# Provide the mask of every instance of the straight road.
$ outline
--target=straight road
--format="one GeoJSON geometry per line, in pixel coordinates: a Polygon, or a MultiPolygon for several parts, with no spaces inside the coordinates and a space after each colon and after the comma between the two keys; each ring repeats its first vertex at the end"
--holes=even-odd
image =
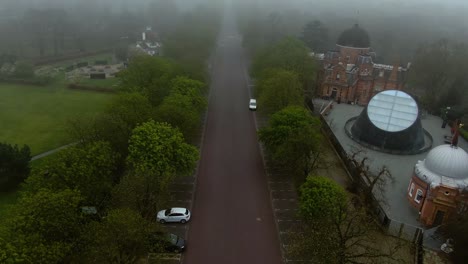
{"type": "Polygon", "coordinates": [[[188,236],[187,250],[183,257],[183,264],[273,264],[282,263],[278,235],[274,220],[264,167],[257,140],[254,114],[248,110],[249,92],[245,71],[240,37],[232,16],[225,16],[212,67],[212,76],[211,91],[200,163],[198,172],[194,203],[188,236]]]}

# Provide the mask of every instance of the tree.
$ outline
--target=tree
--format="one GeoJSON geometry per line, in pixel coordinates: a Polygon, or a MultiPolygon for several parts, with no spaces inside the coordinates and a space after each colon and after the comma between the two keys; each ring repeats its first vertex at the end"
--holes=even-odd
{"type": "Polygon", "coordinates": [[[81,216],[79,206],[82,199],[78,191],[71,190],[67,189],[58,191],[53,191],[45,189],[41,189],[34,193],[25,192],[16,204],[12,207],[12,217],[7,219],[7,241],[10,241],[10,249],[16,252],[15,256],[21,256],[23,262],[30,263],[54,263],[63,262],[68,255],[72,254],[81,230],[81,216]]]}
{"type": "Polygon", "coordinates": [[[162,122],[166,122],[179,129],[183,134],[185,138],[190,139],[194,137],[196,133],[195,133],[200,124],[202,112],[206,109],[207,104],[206,99],[201,95],[205,88],[202,82],[190,79],[186,77],[178,77],[171,81],[171,88],[170,93],[163,101],[156,111],[156,119],[162,122]]]}
{"type": "Polygon", "coordinates": [[[211,54],[217,39],[221,19],[220,10],[212,4],[209,6],[198,7],[180,16],[173,31],[163,39],[164,55],[178,62],[185,73],[194,79],[203,80],[207,78],[205,70],[208,59],[211,54]]]}
{"type": "Polygon", "coordinates": [[[134,57],[131,61],[128,68],[120,72],[118,76],[121,82],[120,85],[120,90],[126,92],[137,92],[147,97],[150,102],[153,106],[158,106],[169,93],[171,80],[177,76],[181,71],[178,65],[167,59],[159,57],[153,57],[144,55],[134,57]]]}
{"type": "Polygon", "coordinates": [[[388,205],[384,197],[385,192],[387,183],[393,183],[395,179],[388,168],[384,165],[377,170],[377,172],[372,171],[366,163],[369,159],[369,158],[365,156],[361,158],[359,156],[363,154],[364,150],[360,148],[352,150],[353,151],[348,156],[349,161],[351,162],[356,169],[356,173],[361,176],[363,181],[359,182],[352,182],[356,186],[352,186],[353,191],[362,196],[363,200],[368,206],[372,206],[375,201],[375,197],[380,202],[388,205]],[[374,196],[375,190],[380,196],[374,196]]]}
{"type": "Polygon", "coordinates": [[[272,69],[264,72],[259,80],[258,86],[258,100],[261,107],[260,110],[268,115],[276,112],[288,106],[294,105],[301,106],[304,104],[304,96],[301,84],[297,76],[294,72],[278,69],[272,69]]]}
{"type": "Polygon", "coordinates": [[[315,20],[307,23],[304,27],[301,38],[304,42],[312,51],[317,52],[322,52],[327,49],[328,39],[328,30],[320,20],[315,20]]]}
{"type": "Polygon", "coordinates": [[[208,89],[206,84],[200,81],[184,76],[178,76],[171,81],[171,92],[176,92],[185,95],[190,95],[195,98],[195,95],[201,96],[206,93],[208,89]]]}
{"type": "Polygon", "coordinates": [[[292,235],[292,244],[287,251],[294,256],[311,260],[315,263],[335,263],[339,264],[352,263],[400,263],[395,254],[401,245],[386,245],[381,249],[381,243],[375,243],[380,231],[373,217],[366,214],[364,210],[355,207],[347,201],[347,194],[341,186],[329,179],[321,177],[308,177],[305,183],[301,186],[299,203],[300,214],[305,221],[292,235]]]}
{"type": "Polygon", "coordinates": [[[255,77],[261,76],[261,75],[266,69],[273,68],[279,68],[297,73],[303,88],[305,96],[310,96],[307,94],[315,94],[312,90],[315,80],[315,74],[316,68],[314,60],[309,54],[309,49],[299,40],[288,36],[277,43],[262,50],[254,59],[252,67],[252,72],[255,77]]]}
{"type": "Polygon", "coordinates": [[[116,204],[129,207],[139,211],[142,216],[146,218],[154,217],[154,210],[164,205],[169,195],[168,188],[175,175],[184,175],[192,173],[195,168],[198,157],[198,152],[196,148],[184,142],[183,136],[178,129],[172,128],[168,123],[157,123],[150,121],[139,126],[134,131],[130,141],[128,162],[131,168],[131,172],[124,176],[119,185],[115,188],[113,197],[116,204]]]}
{"type": "Polygon", "coordinates": [[[322,137],[320,129],[321,126],[319,118],[313,117],[305,108],[294,106],[290,106],[272,115],[267,127],[260,129],[259,133],[259,137],[265,146],[267,151],[271,156],[274,162],[288,171],[290,175],[294,175],[296,180],[299,185],[316,167],[321,153],[320,148],[322,137]]]}
{"type": "Polygon", "coordinates": [[[30,148],[25,144],[21,149],[16,145],[13,146],[9,144],[5,143],[0,143],[0,191],[7,191],[11,190],[15,188],[22,182],[26,179],[30,171],[30,167],[29,163],[31,159],[30,148]]]}
{"type": "Polygon", "coordinates": [[[99,141],[105,141],[109,142],[114,150],[120,154],[123,159],[128,155],[128,141],[134,128],[138,125],[149,120],[153,114],[153,109],[150,103],[146,97],[138,93],[119,93],[104,110],[104,113],[90,120],[77,118],[70,121],[68,125],[70,134],[76,139],[82,142],[99,141]]]}
{"type": "Polygon", "coordinates": [[[409,76],[410,84],[415,88],[423,92],[423,102],[430,111],[437,113],[440,108],[444,108],[448,106],[463,105],[468,100],[463,89],[468,83],[468,78],[463,69],[468,67],[468,47],[464,44],[454,44],[445,39],[442,39],[433,43],[420,46],[417,50],[413,62],[409,76]]]}
{"type": "Polygon", "coordinates": [[[300,188],[300,213],[303,218],[304,219],[309,222],[319,220],[323,218],[329,221],[329,218],[336,217],[341,209],[347,202],[347,195],[343,188],[331,179],[318,176],[309,176],[300,188]]]}
{"type": "Polygon", "coordinates": [[[196,148],[184,142],[183,136],[178,129],[172,127],[166,123],[156,123],[153,121],[149,121],[135,128],[130,139],[128,162],[133,169],[138,173],[150,173],[156,175],[162,175],[167,174],[178,175],[191,174],[195,168],[198,157],[198,152],[196,148]]]}
{"type": "Polygon", "coordinates": [[[192,99],[190,96],[184,95],[177,93],[173,93],[168,96],[163,101],[156,111],[157,120],[162,122],[166,122],[172,126],[177,128],[181,131],[185,138],[190,139],[194,136],[196,131],[199,126],[201,118],[199,110],[203,106],[197,106],[192,104],[192,99]]]}
{"type": "Polygon", "coordinates": [[[116,168],[117,153],[113,152],[108,143],[100,142],[94,142],[86,144],[70,147],[60,152],[49,160],[32,174],[27,180],[25,189],[33,193],[39,191],[44,188],[51,190],[58,191],[69,189],[80,191],[84,203],[102,208],[104,204],[110,200],[110,193],[115,180],[114,175],[116,168]]]}
{"type": "Polygon", "coordinates": [[[78,259],[85,259],[90,263],[137,263],[142,256],[148,251],[147,244],[147,239],[149,234],[155,227],[149,222],[143,218],[136,212],[129,209],[114,209],[109,211],[107,216],[100,222],[92,222],[87,226],[86,231],[83,236],[83,241],[86,245],[84,252],[78,259]]]}

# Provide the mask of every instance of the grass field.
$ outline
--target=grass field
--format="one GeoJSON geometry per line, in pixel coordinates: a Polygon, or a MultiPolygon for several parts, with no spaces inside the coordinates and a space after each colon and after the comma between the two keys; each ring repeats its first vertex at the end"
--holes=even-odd
{"type": "Polygon", "coordinates": [[[35,155],[58,147],[71,142],[66,133],[66,124],[68,120],[77,116],[90,116],[103,110],[106,104],[112,97],[112,95],[103,93],[80,91],[67,89],[61,80],[56,83],[46,87],[42,87],[23,85],[0,84],[0,142],[4,142],[21,145],[26,144],[30,146],[32,154],[35,155]]]}

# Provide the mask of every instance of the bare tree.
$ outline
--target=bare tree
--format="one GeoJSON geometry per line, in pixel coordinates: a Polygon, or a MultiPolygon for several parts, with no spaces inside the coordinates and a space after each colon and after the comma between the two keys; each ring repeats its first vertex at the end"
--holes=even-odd
{"type": "Polygon", "coordinates": [[[365,156],[366,152],[363,148],[354,148],[348,156],[349,162],[354,166],[356,175],[359,176],[357,183],[355,178],[355,183],[358,186],[353,186],[363,191],[362,193],[364,200],[367,204],[370,204],[375,200],[386,205],[389,205],[384,198],[383,200],[383,195],[386,190],[386,186],[389,182],[392,183],[394,182],[394,178],[390,171],[386,165],[382,165],[377,171],[372,171],[368,164],[369,158],[365,156]],[[379,193],[378,197],[374,196],[375,191],[379,193]]]}
{"type": "Polygon", "coordinates": [[[383,235],[373,216],[367,214],[364,210],[356,208],[352,203],[345,203],[337,212],[335,217],[310,221],[298,227],[290,233],[291,243],[287,250],[288,254],[295,259],[299,259],[305,262],[316,263],[339,264],[351,263],[355,264],[374,263],[404,263],[404,260],[399,258],[397,253],[404,244],[401,240],[382,239],[383,235]]]}

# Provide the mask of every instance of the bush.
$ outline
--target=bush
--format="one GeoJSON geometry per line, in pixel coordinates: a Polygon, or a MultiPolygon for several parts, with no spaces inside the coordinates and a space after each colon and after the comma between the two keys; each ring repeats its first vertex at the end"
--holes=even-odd
{"type": "Polygon", "coordinates": [[[31,79],[35,77],[34,68],[33,64],[23,61],[19,61],[21,62],[17,62],[15,66],[15,69],[12,74],[13,77],[23,79],[31,79]]]}
{"type": "Polygon", "coordinates": [[[24,181],[28,175],[30,171],[29,163],[31,159],[30,148],[25,144],[21,149],[16,145],[13,146],[9,144],[4,143],[0,143],[0,191],[9,191],[17,187],[20,183],[24,181]]]}

